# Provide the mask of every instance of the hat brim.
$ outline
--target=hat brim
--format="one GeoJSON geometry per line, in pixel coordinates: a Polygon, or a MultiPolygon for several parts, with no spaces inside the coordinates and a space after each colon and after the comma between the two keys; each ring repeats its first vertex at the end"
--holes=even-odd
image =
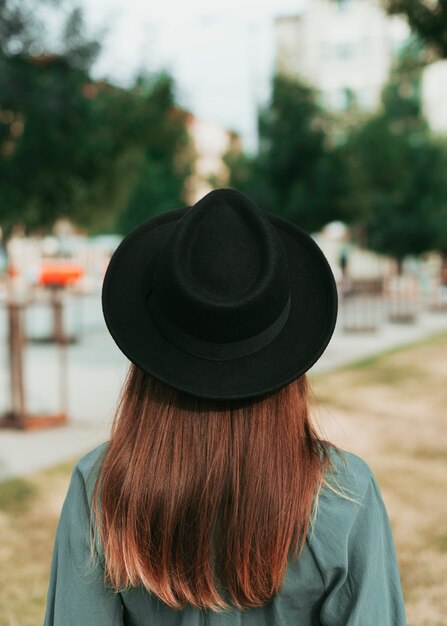
{"type": "Polygon", "coordinates": [[[322,251],[308,234],[287,220],[268,212],[264,212],[280,236],[286,252],[291,286],[291,305],[288,319],[279,334],[266,346],[255,353],[229,360],[211,360],[193,355],[169,341],[157,328],[146,307],[145,296],[150,286],[158,255],[166,238],[179,220],[191,206],[170,210],[142,222],[125,236],[112,255],[104,277],[101,297],[103,314],[108,330],[119,348],[130,361],[156,378],[174,387],[194,395],[215,399],[237,399],[252,398],[276,391],[309,370],[323,353],[333,334],[337,320],[338,302],[336,283],[331,269],[322,251]]]}

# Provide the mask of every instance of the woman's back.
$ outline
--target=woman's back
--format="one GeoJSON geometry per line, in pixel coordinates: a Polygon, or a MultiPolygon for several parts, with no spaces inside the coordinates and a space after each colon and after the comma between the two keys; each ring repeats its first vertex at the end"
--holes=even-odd
{"type": "Polygon", "coordinates": [[[282,589],[266,606],[241,611],[237,609],[220,613],[188,607],[182,610],[172,609],[141,587],[116,594],[104,588],[102,562],[94,570],[89,560],[89,520],[91,499],[101,461],[107,448],[107,441],[85,455],[76,465],[60,519],[53,558],[52,573],[49,588],[45,626],[56,624],[83,626],[105,624],[112,626],[132,626],[223,625],[252,624],[258,626],[320,625],[341,626],[403,626],[406,622],[397,559],[389,519],[375,477],[367,463],[353,453],[343,451],[346,463],[331,446],[330,455],[336,470],[327,480],[334,490],[324,484],[320,493],[315,521],[310,527],[305,547],[299,559],[289,563],[282,589]]]}
{"type": "Polygon", "coordinates": [[[192,207],[173,209],[142,222],[123,239],[110,260],[103,283],[102,302],[106,324],[119,349],[132,361],[108,440],[78,462],[61,515],[54,552],[45,626],[160,626],[181,624],[299,626],[404,626],[405,616],[398,567],[389,520],[375,479],[366,462],[346,452],[346,466],[333,445],[321,439],[312,423],[306,373],[323,353],[333,333],[337,317],[337,285],[326,258],[311,236],[287,219],[260,210],[245,195],[233,189],[214,189],[192,207]],[[96,568],[89,557],[98,554],[96,568]]]}

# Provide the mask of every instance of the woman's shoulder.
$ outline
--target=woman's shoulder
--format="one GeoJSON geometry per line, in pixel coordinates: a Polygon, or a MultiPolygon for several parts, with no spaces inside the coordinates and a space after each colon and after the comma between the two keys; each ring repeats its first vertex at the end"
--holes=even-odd
{"type": "MultiPolygon", "coordinates": [[[[364,493],[370,482],[373,475],[373,471],[367,462],[355,453],[331,444],[326,444],[325,447],[328,452],[330,463],[326,479],[327,487],[341,488],[344,492],[352,492],[353,496],[357,495],[360,496],[364,493]]],[[[98,469],[103,459],[108,447],[109,441],[104,441],[84,454],[76,463],[75,469],[79,471],[85,480],[88,478],[94,470],[98,469]]]]}
{"type": "MultiPolygon", "coordinates": [[[[331,444],[325,444],[329,456],[330,462],[321,496],[331,498],[338,491],[355,498],[360,497],[364,494],[374,475],[372,469],[366,461],[355,453],[331,444]]],[[[79,471],[85,482],[97,472],[107,450],[109,442],[104,441],[83,455],[76,463],[75,470],[79,471]]]]}
{"type": "Polygon", "coordinates": [[[327,447],[330,463],[326,478],[327,486],[331,492],[331,487],[339,489],[348,495],[349,494],[354,498],[361,497],[364,495],[374,477],[373,471],[367,461],[360,456],[348,450],[329,444],[327,447]]]}
{"type": "Polygon", "coordinates": [[[348,542],[352,542],[354,535],[353,530],[358,523],[360,510],[362,514],[361,524],[364,524],[364,515],[374,514],[375,509],[380,505],[380,494],[374,473],[367,461],[358,455],[345,449],[329,445],[328,449],[330,460],[330,466],[319,494],[317,501],[315,517],[311,525],[308,540],[312,552],[323,571],[329,571],[335,567],[341,567],[346,558],[348,542]]]}
{"type": "Polygon", "coordinates": [[[108,447],[109,442],[105,441],[90,450],[79,459],[75,465],[74,469],[74,473],[79,473],[86,487],[88,495],[91,496],[99,469],[108,447]]]}
{"type": "Polygon", "coordinates": [[[75,467],[84,477],[88,477],[90,473],[97,465],[102,459],[107,449],[109,442],[105,441],[98,445],[94,448],[90,450],[80,457],[75,466],[75,467]]]}
{"type": "Polygon", "coordinates": [[[348,450],[328,444],[329,465],[318,497],[317,516],[320,528],[328,527],[328,532],[333,533],[337,528],[342,533],[348,533],[351,527],[360,507],[365,505],[371,495],[372,487],[377,486],[373,471],[367,461],[360,456],[348,450]]]}
{"type": "MultiPolygon", "coordinates": [[[[354,516],[359,505],[371,484],[375,479],[372,469],[362,457],[350,451],[327,443],[326,447],[330,461],[323,485],[318,497],[318,507],[324,510],[319,516],[322,524],[330,524],[336,521],[341,528],[347,525],[349,518],[354,516]]],[[[102,462],[110,442],[104,441],[83,455],[76,463],[74,471],[80,474],[89,494],[92,492],[102,462]]]]}

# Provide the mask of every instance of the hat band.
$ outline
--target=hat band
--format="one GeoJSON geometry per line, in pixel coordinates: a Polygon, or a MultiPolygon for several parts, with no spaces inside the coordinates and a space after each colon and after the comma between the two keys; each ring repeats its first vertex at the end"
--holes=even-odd
{"type": "Polygon", "coordinates": [[[195,337],[179,328],[169,320],[159,306],[154,295],[153,289],[146,295],[146,303],[151,316],[159,330],[169,341],[192,355],[211,360],[227,360],[245,356],[256,352],[270,343],[279,333],[284,326],[289,316],[291,301],[290,292],[286,303],[280,315],[268,326],[257,334],[245,339],[233,342],[212,342],[195,337]]]}

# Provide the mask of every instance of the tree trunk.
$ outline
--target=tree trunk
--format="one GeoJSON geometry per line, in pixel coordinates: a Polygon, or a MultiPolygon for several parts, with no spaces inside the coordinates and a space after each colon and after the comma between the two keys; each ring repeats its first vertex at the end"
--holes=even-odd
{"type": "Polygon", "coordinates": [[[24,376],[24,349],[25,341],[23,324],[24,318],[22,305],[10,304],[9,308],[10,330],[10,367],[13,417],[19,421],[25,420],[25,399],[24,376]]]}
{"type": "Polygon", "coordinates": [[[447,252],[441,252],[441,272],[440,281],[442,286],[447,286],[447,252]]]}

